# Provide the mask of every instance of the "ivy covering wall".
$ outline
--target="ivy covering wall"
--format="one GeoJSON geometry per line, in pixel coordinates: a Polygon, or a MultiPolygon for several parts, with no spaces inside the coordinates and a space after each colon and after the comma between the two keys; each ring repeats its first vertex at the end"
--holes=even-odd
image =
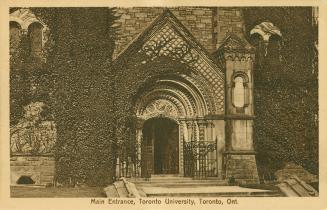
{"type": "MultiPolygon", "coordinates": [[[[134,128],[136,124],[136,118],[133,106],[139,95],[163,75],[176,74],[176,69],[186,74],[191,72],[189,65],[174,57],[162,56],[149,57],[145,51],[134,51],[128,56],[113,63],[112,57],[117,30],[114,23],[117,18],[114,9],[102,8],[30,8],[49,27],[50,35],[43,52],[45,60],[35,61],[29,58],[27,38],[22,37],[19,51],[11,57],[10,69],[11,85],[11,125],[15,124],[22,116],[23,107],[33,101],[43,101],[47,106],[45,115],[56,121],[57,139],[54,152],[56,162],[56,182],[72,186],[79,184],[96,185],[105,185],[112,182],[115,174],[116,161],[118,148],[133,150],[134,128]]],[[[318,173],[318,75],[316,67],[313,63],[315,56],[313,44],[316,37],[316,32],[311,23],[310,8],[246,8],[244,12],[247,32],[256,25],[268,19],[280,28],[283,34],[282,50],[278,56],[269,49],[255,70],[255,145],[258,152],[257,159],[260,172],[270,174],[282,167],[283,163],[293,161],[304,166],[313,173],[318,173]]],[[[164,42],[157,46],[165,47],[164,42]]],[[[160,48],[153,51],[159,52],[160,48]]]]}
{"type": "Polygon", "coordinates": [[[112,150],[112,146],[115,141],[114,130],[113,97],[111,93],[113,89],[112,83],[113,79],[112,56],[114,45],[115,28],[112,26],[115,18],[113,10],[106,8],[32,8],[33,12],[45,22],[50,30],[51,34],[47,43],[47,60],[45,68],[51,72],[48,76],[51,80],[52,85],[48,85],[41,87],[49,93],[47,104],[51,105],[50,109],[54,116],[57,129],[57,139],[54,152],[56,163],[56,182],[72,186],[79,184],[96,185],[105,185],[112,182],[114,175],[114,156],[112,150]]]}
{"type": "Polygon", "coordinates": [[[40,81],[43,75],[40,71],[44,65],[41,60],[30,55],[30,49],[29,40],[26,34],[20,35],[20,41],[16,48],[10,52],[10,97],[11,95],[10,102],[10,125],[12,126],[17,124],[19,120],[23,117],[24,113],[24,106],[25,106],[34,101],[37,101],[41,94],[36,88],[40,81]]]}
{"type": "Polygon", "coordinates": [[[258,152],[257,159],[260,172],[269,176],[282,167],[287,162],[294,162],[302,166],[314,174],[318,174],[318,83],[317,52],[314,45],[317,40],[317,25],[314,24],[312,16],[312,8],[308,7],[279,7],[273,8],[269,7],[255,7],[243,9],[246,26],[246,34],[248,37],[257,48],[258,52],[256,60],[257,64],[254,74],[254,89],[255,113],[256,117],[255,122],[254,132],[256,151],[258,152]],[[263,44],[259,37],[250,37],[250,30],[256,25],[265,21],[271,22],[279,28],[282,34],[281,38],[271,36],[267,48],[267,54],[260,50],[263,44]]]}

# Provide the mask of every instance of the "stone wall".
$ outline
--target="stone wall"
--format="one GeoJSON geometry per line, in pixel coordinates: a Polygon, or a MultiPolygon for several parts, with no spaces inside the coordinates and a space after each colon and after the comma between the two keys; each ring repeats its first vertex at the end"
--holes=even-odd
{"type": "MultiPolygon", "coordinates": [[[[233,32],[242,36],[244,26],[241,8],[233,7],[171,7],[170,10],[195,37],[209,52],[212,52],[218,48],[221,42],[225,37],[227,32],[233,32]]],[[[138,7],[128,8],[124,8],[117,8],[117,15],[122,17],[117,20],[117,24],[120,25],[120,30],[116,44],[116,49],[114,55],[115,56],[120,52],[157,17],[166,9],[162,7],[138,7]]],[[[42,47],[47,40],[46,31],[48,30],[47,26],[40,22],[29,9],[20,9],[10,14],[10,21],[18,23],[18,24],[23,31],[27,31],[30,24],[36,22],[42,24],[42,47]]]]}
{"type": "Polygon", "coordinates": [[[225,157],[226,172],[225,177],[227,180],[233,177],[237,183],[241,184],[250,183],[259,183],[259,179],[256,164],[255,155],[253,154],[236,154],[227,153],[225,157]]]}
{"type": "MultiPolygon", "coordinates": [[[[116,49],[114,55],[114,57],[125,48],[129,45],[129,43],[133,40],[149,26],[158,16],[162,14],[165,8],[159,7],[135,7],[133,8],[117,8],[117,15],[120,15],[120,17],[117,21],[117,23],[120,27],[119,34],[117,38],[116,45],[116,49]]],[[[210,53],[215,49],[215,42],[213,39],[213,29],[214,31],[213,16],[214,8],[206,7],[177,7],[173,8],[168,8],[176,17],[192,34],[210,53]]]]}
{"type": "MultiPolygon", "coordinates": [[[[228,33],[234,33],[239,36],[243,36],[244,28],[244,22],[241,8],[235,7],[171,7],[173,8],[168,8],[176,17],[192,34],[199,42],[202,45],[211,53],[217,49],[228,33]]],[[[117,15],[121,15],[117,22],[120,27],[118,38],[116,42],[116,49],[114,55],[114,57],[126,47],[134,39],[154,21],[156,17],[163,13],[165,8],[159,7],[135,7],[133,8],[117,8],[117,15]]]]}
{"type": "Polygon", "coordinates": [[[55,168],[55,164],[54,157],[52,156],[13,156],[10,158],[11,178],[11,185],[16,185],[20,177],[25,176],[29,177],[34,181],[36,185],[44,185],[49,183],[53,183],[55,168]]]}
{"type": "Polygon", "coordinates": [[[219,49],[218,48],[228,33],[234,33],[241,37],[244,37],[244,23],[243,16],[241,8],[237,7],[219,7],[217,10],[217,17],[216,15],[217,21],[217,27],[215,30],[217,34],[217,42],[216,49],[219,49]]]}
{"type": "Polygon", "coordinates": [[[226,120],[226,126],[228,129],[229,134],[227,138],[231,140],[230,141],[228,145],[228,149],[231,150],[244,150],[253,151],[253,120],[240,120],[234,119],[236,120],[226,120]]]}

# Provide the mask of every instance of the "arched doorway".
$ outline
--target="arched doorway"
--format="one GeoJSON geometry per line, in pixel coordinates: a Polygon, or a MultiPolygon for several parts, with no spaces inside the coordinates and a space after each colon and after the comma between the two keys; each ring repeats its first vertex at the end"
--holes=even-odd
{"type": "Polygon", "coordinates": [[[142,176],[147,177],[153,174],[179,174],[179,131],[178,124],[174,121],[170,119],[166,118],[153,118],[148,120],[144,123],[142,131],[143,135],[142,148],[142,176]]]}

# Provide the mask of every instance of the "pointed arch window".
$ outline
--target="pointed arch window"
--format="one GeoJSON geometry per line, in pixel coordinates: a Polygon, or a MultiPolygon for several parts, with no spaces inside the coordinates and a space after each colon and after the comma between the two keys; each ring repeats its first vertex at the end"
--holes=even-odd
{"type": "Polygon", "coordinates": [[[234,74],[232,78],[232,101],[233,105],[237,108],[242,108],[247,106],[248,104],[248,78],[246,74],[242,72],[238,72],[234,74]]]}

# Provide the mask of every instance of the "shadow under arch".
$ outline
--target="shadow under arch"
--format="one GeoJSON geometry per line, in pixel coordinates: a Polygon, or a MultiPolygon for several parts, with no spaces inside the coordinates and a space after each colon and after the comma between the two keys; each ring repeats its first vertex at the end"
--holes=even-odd
{"type": "Polygon", "coordinates": [[[22,28],[20,24],[18,22],[14,21],[10,21],[10,49],[12,50],[16,50],[19,46],[21,38],[22,32],[22,28]]]}
{"type": "Polygon", "coordinates": [[[32,22],[28,27],[28,33],[30,48],[30,52],[32,56],[37,56],[41,54],[42,50],[42,46],[43,32],[42,32],[44,27],[41,23],[37,22],[32,22]]]}
{"type": "Polygon", "coordinates": [[[149,119],[144,122],[142,130],[143,135],[142,144],[142,164],[141,175],[144,177],[148,177],[152,174],[179,174],[179,125],[177,121],[173,119],[167,117],[161,116],[157,116],[149,119]]]}

